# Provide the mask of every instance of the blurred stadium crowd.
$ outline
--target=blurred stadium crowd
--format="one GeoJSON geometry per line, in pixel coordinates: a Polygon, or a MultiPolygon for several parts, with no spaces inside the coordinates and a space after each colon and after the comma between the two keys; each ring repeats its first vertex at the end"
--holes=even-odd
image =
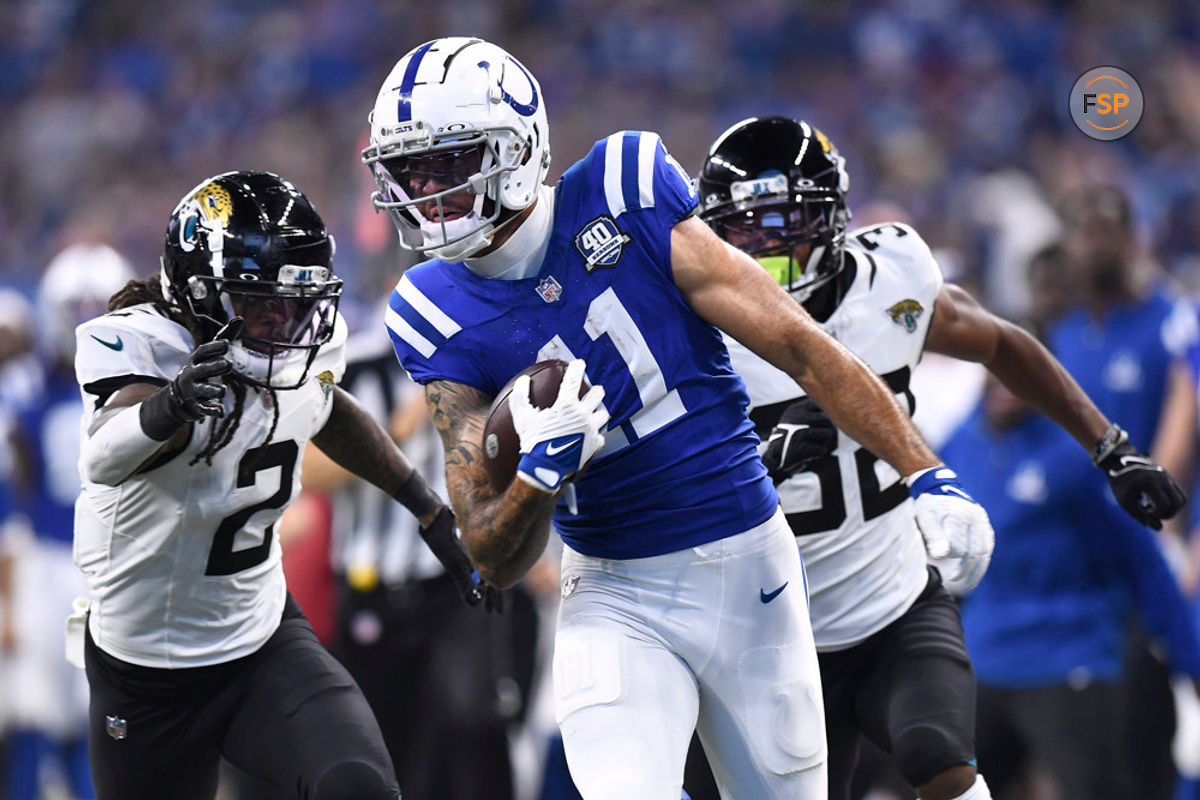
{"type": "MultiPolygon", "coordinates": [[[[35,302],[47,266],[65,246],[104,241],[124,255],[138,276],[155,272],[169,210],[186,189],[211,174],[237,168],[272,170],[290,179],[312,198],[339,242],[335,266],[348,285],[341,307],[353,331],[376,331],[387,347],[377,315],[402,266],[391,224],[369,205],[372,180],[358,160],[375,91],[398,57],[416,43],[441,35],[476,34],[503,45],[540,77],[552,123],[553,180],[599,138],[621,128],[657,130],[679,162],[694,173],[714,136],[741,117],[773,113],[805,118],[825,131],[850,162],[852,226],[891,218],[911,222],[932,246],[948,278],[969,285],[992,310],[1018,320],[1035,311],[1026,277],[1031,259],[1060,236],[1059,203],[1072,189],[1102,183],[1120,187],[1128,196],[1149,276],[1160,273],[1185,297],[1200,292],[1200,5],[1191,1],[907,0],[891,2],[592,0],[445,0],[435,3],[346,0],[201,0],[150,5],[138,0],[7,0],[0,9],[0,285],[35,302]],[[1133,134],[1115,142],[1093,142],[1072,125],[1066,102],[1071,85],[1088,67],[1115,63],[1138,78],[1146,98],[1144,116],[1133,134]]],[[[24,334],[41,357],[54,358],[45,319],[20,311],[10,295],[0,306],[0,326],[24,334]]],[[[552,613],[558,582],[552,574],[535,587],[544,615],[552,613]]],[[[24,690],[0,664],[0,706],[24,690]]],[[[532,744],[513,769],[541,770],[541,741],[532,744]]],[[[517,788],[531,798],[541,780],[526,774],[517,788]]],[[[0,647],[20,648],[20,640],[4,627],[0,647]]]]}

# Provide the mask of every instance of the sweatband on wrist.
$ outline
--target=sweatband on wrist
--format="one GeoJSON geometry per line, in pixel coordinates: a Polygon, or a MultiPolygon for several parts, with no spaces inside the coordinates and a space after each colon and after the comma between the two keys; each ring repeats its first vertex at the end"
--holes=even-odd
{"type": "Polygon", "coordinates": [[[167,440],[184,424],[190,421],[178,413],[176,399],[172,397],[173,385],[169,383],[158,389],[140,403],[139,418],[142,430],[149,437],[161,443],[167,440]]]}
{"type": "Polygon", "coordinates": [[[85,439],[81,447],[80,462],[84,479],[98,484],[114,486],[128,478],[133,472],[162,447],[164,441],[151,438],[144,429],[141,419],[142,410],[140,404],[120,411],[106,421],[92,434],[85,439]]]}
{"type": "Polygon", "coordinates": [[[393,493],[393,498],[402,504],[415,516],[419,518],[436,513],[444,504],[441,498],[433,491],[420,474],[414,469],[407,480],[393,493]]]}

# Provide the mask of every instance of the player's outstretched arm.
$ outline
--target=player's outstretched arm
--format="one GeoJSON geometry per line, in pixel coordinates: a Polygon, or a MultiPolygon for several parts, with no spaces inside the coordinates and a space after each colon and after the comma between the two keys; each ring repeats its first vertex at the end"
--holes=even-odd
{"type": "Polygon", "coordinates": [[[164,385],[139,382],[124,386],[94,415],[81,448],[81,466],[83,477],[90,482],[112,486],[119,485],[151,461],[185,448],[193,424],[207,417],[219,417],[224,415],[223,397],[226,390],[221,378],[233,369],[227,355],[229,343],[240,336],[243,320],[235,317],[221,329],[213,340],[196,347],[179,373],[164,385]]]}
{"type": "Polygon", "coordinates": [[[502,494],[494,490],[485,471],[481,443],[491,399],[472,387],[448,381],[433,381],[426,385],[426,403],[444,444],[448,491],[459,520],[465,546],[483,579],[493,586],[506,589],[518,582],[544,552],[557,495],[543,491],[522,480],[514,480],[502,494]]]}
{"type": "Polygon", "coordinates": [[[693,217],[679,222],[672,231],[671,252],[675,283],[700,317],[722,329],[764,359],[791,375],[829,416],[838,428],[891,464],[903,475],[910,475],[939,463],[885,384],[846,348],[833,339],[750,257],[721,241],[704,223],[693,217]]]}
{"type": "Polygon", "coordinates": [[[1016,396],[1055,421],[1088,451],[1097,467],[1103,470],[1121,507],[1140,522],[1157,530],[1163,521],[1175,515],[1186,502],[1186,495],[1170,474],[1131,445],[1122,430],[1108,420],[1055,357],[1039,341],[1018,326],[991,314],[960,287],[946,284],[938,295],[925,348],[929,350],[982,364],[1016,396]]]}
{"type": "Polygon", "coordinates": [[[339,387],[334,387],[330,415],[324,426],[311,440],[335,463],[376,486],[407,508],[419,521],[421,537],[442,564],[468,604],[477,605],[484,600],[483,593],[486,589],[478,586],[473,574],[474,569],[457,536],[453,514],[412,465],[391,437],[354,397],[339,387]]]}
{"type": "Polygon", "coordinates": [[[962,489],[953,471],[940,465],[888,388],[858,359],[829,335],[749,257],[721,241],[701,222],[693,218],[678,223],[672,233],[672,263],[676,284],[699,316],[730,334],[763,358],[792,376],[843,432],[898,469],[915,501],[915,517],[931,557],[951,561],[957,568],[951,576],[972,588],[983,576],[991,557],[994,535],[985,511],[962,489]]]}
{"type": "Polygon", "coordinates": [[[987,311],[964,288],[946,283],[939,292],[932,315],[925,349],[959,359],[981,363],[1017,397],[1051,418],[1089,450],[1109,426],[1109,422],[1052,354],[1033,336],[1018,326],[987,311]]]}

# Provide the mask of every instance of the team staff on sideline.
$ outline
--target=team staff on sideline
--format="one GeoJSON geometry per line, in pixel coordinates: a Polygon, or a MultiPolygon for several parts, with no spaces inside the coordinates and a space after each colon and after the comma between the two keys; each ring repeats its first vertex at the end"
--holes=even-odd
{"type": "Polygon", "coordinates": [[[428,405],[445,443],[448,486],[468,550],[484,578],[500,587],[514,584],[544,551],[552,519],[565,544],[554,670],[557,714],[573,779],[586,799],[678,799],[688,741],[698,726],[720,783],[731,797],[825,799],[826,755],[820,688],[799,556],[758,453],[741,380],[731,368],[718,328],[745,341],[820,398],[837,421],[913,480],[922,521],[941,532],[953,555],[966,558],[964,543],[991,540],[986,514],[947,476],[883,383],[824,332],[749,258],[720,242],[694,214],[698,202],[691,180],[652,132],[621,131],[602,139],[552,187],[543,184],[550,159],[545,101],[536,79],[509,53],[482,40],[456,37],[426,42],[401,58],[377,94],[364,158],[380,185],[374,201],[392,215],[405,245],[432,257],[404,274],[391,298],[388,323],[401,364],[425,388],[428,405]],[[493,396],[520,370],[546,357],[570,361],[556,403],[538,411],[528,400],[528,377],[516,382],[510,406],[522,453],[517,476],[502,492],[492,488],[483,466],[482,428],[493,396]],[[591,390],[578,398],[585,372],[591,390]]]}
{"type": "Polygon", "coordinates": [[[966,642],[979,679],[978,756],[999,794],[1005,794],[1034,760],[1051,776],[1060,800],[1118,800],[1141,796],[1140,787],[1130,783],[1128,753],[1121,740],[1120,687],[1128,616],[1134,612],[1159,643],[1165,643],[1174,671],[1190,678],[1189,692],[1200,677],[1200,646],[1185,602],[1153,534],[1114,509],[1088,463],[1069,436],[1021,402],[995,380],[989,380],[981,406],[946,443],[946,453],[973,454],[961,460],[963,481],[988,501],[1000,545],[987,576],[967,599],[963,611],[966,642]]]}
{"type": "Polygon", "coordinates": [[[221,756],[261,791],[287,791],[309,798],[396,799],[399,790],[378,726],[356,684],[320,644],[286,589],[274,524],[299,491],[299,461],[310,439],[335,461],[379,486],[419,518],[425,540],[452,573],[470,603],[481,599],[457,540],[453,517],[382,429],[337,384],[344,367],[345,324],[336,311],[342,283],[332,272],[333,241],[309,200],[290,183],[270,173],[230,172],[208,179],[187,194],[170,215],[160,276],[129,284],[111,299],[109,313],[78,327],[76,369],[85,405],[81,468],[84,484],[76,515],[76,562],[88,577],[91,598],[83,644],[91,696],[89,739],[93,779],[100,799],[213,798],[221,756]]]}
{"type": "MultiPolygon", "coordinates": [[[[1071,308],[1047,330],[1047,344],[1103,412],[1122,422],[1132,443],[1177,469],[1190,441],[1171,440],[1176,433],[1164,421],[1164,411],[1193,393],[1187,377],[1186,352],[1198,339],[1195,307],[1177,288],[1138,240],[1133,207],[1125,190],[1113,185],[1083,185],[1067,193],[1058,207],[1063,225],[1063,271],[1059,276],[1074,300],[1071,308]]],[[[1140,800],[1172,800],[1176,776],[1170,749],[1173,736],[1173,705],[1169,671],[1149,642],[1143,629],[1133,620],[1123,679],[1124,736],[1140,800]]]]}
{"type": "MultiPolygon", "coordinates": [[[[826,398],[805,395],[788,376],[753,352],[750,342],[729,342],[734,366],[746,381],[752,404],[750,414],[766,442],[764,457],[806,565],[813,627],[825,697],[832,799],[846,800],[862,736],[894,755],[899,770],[924,800],[981,800],[992,797],[974,762],[975,682],[956,605],[925,556],[937,554],[937,544],[899,474],[879,461],[877,448],[828,419],[826,398]]],[[[698,182],[704,218],[723,239],[747,252],[828,331],[880,375],[910,414],[916,405],[908,382],[925,349],[978,363],[1057,422],[1093,455],[1122,505],[1136,519],[1155,528],[1181,508],[1185,496],[1169,474],[1131,447],[1123,431],[1104,417],[1050,353],[1022,329],[987,312],[962,289],[946,283],[928,247],[912,227],[892,222],[847,232],[849,179],[844,160],[824,134],[806,123],[782,117],[760,117],[734,124],[713,143],[698,182]]],[[[948,567],[970,589],[984,576],[967,561],[948,567]]]]}

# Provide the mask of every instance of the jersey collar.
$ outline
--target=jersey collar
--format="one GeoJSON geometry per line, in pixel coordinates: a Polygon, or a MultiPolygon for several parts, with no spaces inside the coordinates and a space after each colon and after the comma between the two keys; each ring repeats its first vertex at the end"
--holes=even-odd
{"type": "Polygon", "coordinates": [[[554,218],[555,188],[542,184],[539,188],[535,205],[529,215],[503,244],[494,251],[483,256],[466,259],[463,263],[471,272],[480,277],[499,280],[516,280],[527,279],[538,275],[550,242],[554,218]]]}

